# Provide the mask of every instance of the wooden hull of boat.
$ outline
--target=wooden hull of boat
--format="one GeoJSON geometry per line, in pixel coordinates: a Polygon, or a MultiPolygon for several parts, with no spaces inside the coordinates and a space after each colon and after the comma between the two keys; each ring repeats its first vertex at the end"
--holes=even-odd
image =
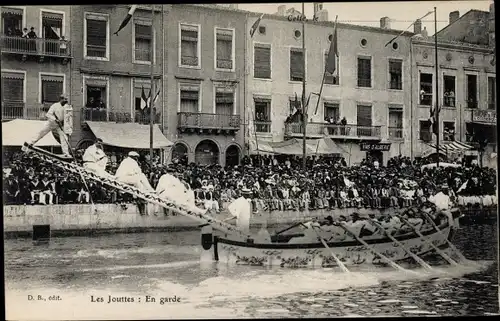
{"type": "MultiPolygon", "coordinates": [[[[213,259],[222,263],[264,266],[317,268],[322,267],[337,266],[329,249],[325,248],[322,243],[292,244],[285,243],[251,244],[246,242],[236,241],[214,236],[210,248],[205,250],[211,251],[213,259]]],[[[328,244],[331,250],[346,266],[352,266],[364,264],[386,264],[382,259],[356,240],[328,244]]],[[[409,255],[396,243],[385,237],[383,238],[364,240],[375,250],[396,262],[408,259],[409,255]]],[[[425,255],[433,250],[429,243],[425,242],[413,232],[395,237],[403,246],[419,256],[425,255]]],[[[434,230],[420,231],[423,235],[439,248],[447,248],[447,239],[451,239],[454,229],[446,223],[440,226],[441,234],[434,230]]]]}

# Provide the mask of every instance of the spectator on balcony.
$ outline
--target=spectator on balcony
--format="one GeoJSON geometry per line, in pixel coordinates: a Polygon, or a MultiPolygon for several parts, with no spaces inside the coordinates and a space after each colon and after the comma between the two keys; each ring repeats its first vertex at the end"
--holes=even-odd
{"type": "Polygon", "coordinates": [[[348,135],[347,130],[346,132],[347,121],[345,117],[343,117],[340,122],[341,128],[341,135],[346,136],[344,135],[348,135]]]}
{"type": "Polygon", "coordinates": [[[37,51],[37,47],[36,40],[38,38],[34,30],[34,27],[31,27],[29,33],[28,31],[27,35],[29,46],[29,50],[32,51],[36,52],[37,51]]]}
{"type": "Polygon", "coordinates": [[[60,39],[60,54],[62,55],[66,55],[67,53],[67,39],[66,41],[65,36],[61,36],[60,39]]]}

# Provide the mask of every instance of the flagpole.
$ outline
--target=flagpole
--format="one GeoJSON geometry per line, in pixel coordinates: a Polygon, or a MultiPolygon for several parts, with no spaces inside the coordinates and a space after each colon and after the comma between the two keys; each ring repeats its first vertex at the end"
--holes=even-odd
{"type": "Polygon", "coordinates": [[[304,20],[305,15],[304,2],[302,2],[302,42],[303,64],[303,71],[302,94],[302,102],[303,124],[303,170],[306,171],[306,129],[308,118],[307,112],[305,104],[306,80],[306,63],[305,40],[305,18],[304,20]]]}
{"type": "Polygon", "coordinates": [[[437,11],[435,6],[434,8],[434,19],[435,31],[434,38],[435,60],[436,82],[436,101],[435,112],[434,110],[435,115],[436,137],[436,148],[437,158],[436,167],[439,167],[439,155],[440,131],[439,120],[440,106],[439,101],[440,103],[439,94],[439,76],[438,72],[439,68],[438,56],[438,52],[437,29],[437,11]]]}
{"type": "Polygon", "coordinates": [[[150,102],[149,106],[150,110],[150,160],[151,168],[153,165],[153,128],[154,118],[153,120],[154,115],[153,108],[154,104],[155,96],[154,74],[154,69],[155,47],[155,34],[154,25],[155,5],[151,3],[151,11],[152,15],[151,20],[151,30],[152,34],[151,49],[151,87],[150,102]]]}

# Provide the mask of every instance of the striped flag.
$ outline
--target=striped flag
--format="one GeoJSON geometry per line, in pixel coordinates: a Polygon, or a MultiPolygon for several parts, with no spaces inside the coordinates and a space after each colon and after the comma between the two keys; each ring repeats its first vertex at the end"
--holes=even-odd
{"type": "Polygon", "coordinates": [[[144,90],[144,88],[142,85],[141,99],[141,103],[140,107],[142,111],[143,110],[147,107],[148,103],[148,96],[147,98],[144,90]]]}
{"type": "Polygon", "coordinates": [[[136,9],[137,9],[137,5],[132,5],[129,11],[124,19],[118,29],[118,30],[113,34],[118,35],[119,31],[121,31],[128,23],[132,17],[136,9]]]}
{"type": "Polygon", "coordinates": [[[333,37],[331,42],[326,64],[325,68],[325,72],[327,72],[333,75],[337,69],[338,69],[336,65],[337,63],[337,59],[339,55],[338,53],[337,34],[337,20],[336,18],[334,29],[333,37]]]}
{"type": "Polygon", "coordinates": [[[263,13],[259,18],[255,21],[250,30],[250,35],[252,38],[259,25],[261,20],[264,15],[263,13]]]}
{"type": "Polygon", "coordinates": [[[407,29],[403,31],[398,35],[390,40],[390,41],[385,44],[385,48],[386,47],[393,42],[402,35],[410,28],[416,23],[416,21],[424,19],[426,17],[434,12],[435,11],[431,11],[429,12],[420,18],[416,20],[411,24],[407,27],[407,29]]]}

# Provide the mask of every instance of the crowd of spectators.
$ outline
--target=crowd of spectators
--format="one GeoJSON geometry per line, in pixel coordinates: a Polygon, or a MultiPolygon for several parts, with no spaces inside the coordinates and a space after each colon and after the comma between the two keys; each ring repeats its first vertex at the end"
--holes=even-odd
{"type": "MultiPolygon", "coordinates": [[[[261,155],[247,156],[242,159],[241,165],[224,168],[218,165],[203,166],[187,162],[185,158],[175,159],[168,165],[161,165],[159,156],[155,156],[151,165],[148,152],[141,154],[140,165],[154,188],[162,174],[169,172],[184,181],[194,192],[198,203],[215,211],[223,210],[232,200],[242,196],[252,198],[254,211],[334,209],[349,207],[381,208],[390,207],[403,207],[422,202],[445,188],[452,197],[456,195],[496,195],[496,174],[494,169],[464,164],[460,168],[446,167],[420,169],[425,160],[411,160],[406,157],[396,157],[389,160],[386,167],[372,159],[365,159],[359,164],[348,167],[344,158],[308,157],[304,172],[301,157],[280,155],[274,157],[261,155]]],[[[3,195],[5,204],[55,204],[88,203],[91,199],[95,203],[125,203],[133,201],[133,197],[89,180],[83,182],[79,176],[50,167],[29,155],[17,151],[4,153],[3,195]]],[[[126,152],[108,152],[109,159],[107,171],[113,175],[126,152]]],[[[77,153],[77,159],[81,158],[83,149],[77,153]]]]}

